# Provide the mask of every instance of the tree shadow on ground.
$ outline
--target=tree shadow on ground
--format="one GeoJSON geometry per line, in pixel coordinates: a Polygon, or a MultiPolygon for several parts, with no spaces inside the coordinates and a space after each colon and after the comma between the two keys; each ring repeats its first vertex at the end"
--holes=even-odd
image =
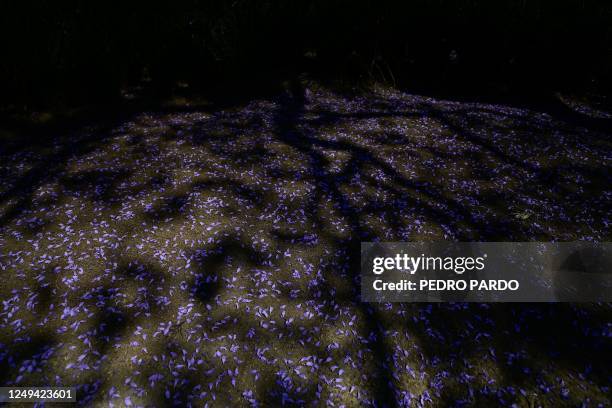
{"type": "MultiPolygon", "coordinates": [[[[193,342],[179,333],[227,336],[218,343],[247,346],[256,341],[284,347],[304,335],[316,338],[315,322],[301,330],[283,328],[281,340],[257,327],[251,341],[245,328],[263,323],[223,307],[222,298],[236,291],[248,296],[259,292],[231,280],[235,269],[242,268],[241,277],[263,273],[276,276],[272,299],[254,296],[250,308],[272,301],[276,307],[313,302],[322,304],[315,319],[345,306],[361,321],[356,333],[371,355],[364,385],[380,407],[403,405],[401,391],[410,391],[399,378],[405,368],[397,365],[394,333],[407,334],[418,349],[422,373],[433,376],[440,367],[459,378],[463,372],[457,361],[493,360],[501,383],[524,388],[537,379],[532,370],[546,366],[578,376],[588,368],[587,380],[603,388],[609,375],[603,356],[609,354],[609,343],[600,335],[610,311],[581,313],[582,309],[564,305],[394,305],[368,304],[360,301],[360,243],[366,241],[441,240],[548,240],[571,237],[558,231],[572,225],[568,219],[540,227],[517,218],[512,212],[527,209],[546,217],[545,201],[571,214],[575,202],[584,199],[593,218],[587,227],[605,237],[604,208],[592,195],[605,192],[611,178],[599,160],[591,166],[573,163],[572,152],[547,165],[532,160],[554,142],[556,133],[567,132],[565,147],[595,154],[606,149],[607,138],[525,112],[426,100],[373,96],[356,109],[350,100],[340,100],[340,106],[313,98],[297,79],[280,99],[240,110],[175,118],[170,111],[132,120],[140,135],[131,128],[102,128],[81,139],[62,144],[31,162],[31,168],[23,172],[15,166],[3,174],[16,179],[0,195],[0,203],[8,204],[0,219],[0,232],[41,205],[33,199],[38,188],[55,179],[63,192],[85,203],[110,204],[111,212],[137,195],[134,219],[119,235],[136,235],[139,225],[152,236],[164,229],[156,242],[168,241],[174,244],[165,255],[181,253],[181,268],[131,265],[132,258],[110,268],[125,286],[136,283],[149,289],[135,296],[143,305],[140,314],[113,304],[115,287],[106,282],[87,294],[97,301],[93,320],[101,356],[107,353],[140,322],[161,323],[161,308],[150,291],[159,287],[178,296],[167,302],[174,308],[187,299],[204,318],[194,326],[185,323],[169,335],[168,344],[155,340],[156,353],[180,354],[193,342]],[[104,169],[68,171],[74,158],[87,162],[89,155],[116,142],[125,132],[132,153],[154,168],[148,173],[125,157],[104,169]],[[296,278],[308,265],[317,263],[321,270],[316,278],[296,278]],[[586,181],[584,186],[562,182],[569,172],[586,181]],[[223,325],[236,320],[241,339],[229,341],[235,334],[223,325]],[[195,231],[191,236],[171,227],[179,225],[195,231]],[[501,359],[508,354],[519,355],[511,365],[501,359]],[[144,202],[154,196],[156,201],[147,208],[144,202]]],[[[272,405],[314,402],[322,376],[320,369],[299,392],[274,371],[282,368],[273,365],[251,396],[272,405]]],[[[165,386],[174,382],[173,394],[183,404],[199,384],[203,369],[230,370],[209,358],[203,368],[166,379],[165,386]]],[[[24,347],[11,345],[8,349],[16,362],[3,370],[13,378],[17,366],[58,341],[51,331],[24,347]]],[[[450,405],[466,397],[465,385],[442,390],[438,400],[450,405]]],[[[149,360],[140,377],[145,385],[160,366],[149,360]]],[[[39,309],[48,309],[52,292],[41,290],[39,309]]],[[[294,348],[319,356],[326,350],[306,344],[294,348]]],[[[45,234],[56,221],[52,216],[31,235],[45,234]]],[[[219,392],[221,402],[233,403],[230,386],[219,392]]],[[[476,394],[471,402],[491,403],[493,397],[476,394]]],[[[170,402],[161,386],[152,400],[170,402]]],[[[156,248],[138,247],[150,257],[156,248]]],[[[360,352],[341,345],[339,353],[360,352]]]]}

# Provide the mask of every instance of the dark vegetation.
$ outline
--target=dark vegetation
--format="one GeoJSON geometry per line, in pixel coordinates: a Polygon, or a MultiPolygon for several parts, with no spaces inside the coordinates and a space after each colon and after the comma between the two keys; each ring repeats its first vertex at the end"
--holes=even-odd
{"type": "Polygon", "coordinates": [[[500,0],[332,1],[236,0],[163,2],[131,1],[120,4],[77,1],[59,2],[37,1],[2,2],[0,9],[2,48],[0,80],[2,104],[18,109],[63,104],[71,105],[117,98],[151,82],[148,91],[164,95],[183,83],[209,94],[224,95],[267,90],[281,80],[306,72],[319,79],[332,79],[348,82],[377,80],[417,92],[465,96],[496,96],[513,97],[529,95],[548,96],[554,91],[596,90],[610,89],[612,18],[612,6],[605,1],[559,0],[500,0]]]}

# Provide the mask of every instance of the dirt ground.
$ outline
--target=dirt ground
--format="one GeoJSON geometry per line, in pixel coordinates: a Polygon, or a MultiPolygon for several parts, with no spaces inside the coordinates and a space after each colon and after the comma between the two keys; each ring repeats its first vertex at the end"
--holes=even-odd
{"type": "Polygon", "coordinates": [[[609,304],[370,304],[359,301],[359,243],[363,241],[455,240],[462,241],[610,241],[611,134],[530,110],[497,105],[445,101],[382,89],[360,96],[345,96],[317,87],[302,93],[252,101],[236,109],[204,111],[143,112],[111,126],[92,126],[70,135],[56,134],[47,143],[20,150],[0,150],[0,385],[77,386],[80,405],[119,406],[268,406],[272,405],[345,406],[459,406],[463,405],[610,406],[611,309],[609,304]]]}

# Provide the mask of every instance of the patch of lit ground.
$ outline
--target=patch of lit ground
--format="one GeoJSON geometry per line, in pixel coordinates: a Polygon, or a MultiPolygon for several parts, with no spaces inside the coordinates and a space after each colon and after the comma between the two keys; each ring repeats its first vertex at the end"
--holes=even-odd
{"type": "Polygon", "coordinates": [[[403,406],[441,405],[609,405],[610,305],[367,304],[359,302],[358,254],[359,241],[452,240],[510,241],[533,240],[609,240],[610,136],[555,120],[545,114],[502,106],[448,102],[382,90],[366,97],[342,97],[318,88],[302,98],[285,96],[227,111],[184,113],[144,113],[109,130],[91,129],[69,137],[60,135],[44,148],[1,155],[0,170],[0,295],[0,384],[78,386],[80,404],[235,406],[286,404],[344,406],[395,404],[403,406]]]}

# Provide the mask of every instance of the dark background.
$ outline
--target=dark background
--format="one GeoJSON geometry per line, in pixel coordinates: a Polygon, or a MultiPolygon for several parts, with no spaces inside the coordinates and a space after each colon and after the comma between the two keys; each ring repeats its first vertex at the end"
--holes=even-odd
{"type": "Polygon", "coordinates": [[[414,92],[447,96],[536,98],[558,91],[603,94],[610,94],[612,63],[612,2],[580,0],[426,0],[395,1],[381,0],[324,0],[302,1],[282,0],[168,1],[164,2],[136,1],[40,1],[4,1],[0,3],[2,46],[0,66],[0,104],[4,109],[23,110],[115,100],[127,89],[145,89],[154,96],[170,94],[182,80],[194,93],[226,95],[273,89],[280,81],[305,73],[319,80],[356,84],[383,82],[414,92]]]}

